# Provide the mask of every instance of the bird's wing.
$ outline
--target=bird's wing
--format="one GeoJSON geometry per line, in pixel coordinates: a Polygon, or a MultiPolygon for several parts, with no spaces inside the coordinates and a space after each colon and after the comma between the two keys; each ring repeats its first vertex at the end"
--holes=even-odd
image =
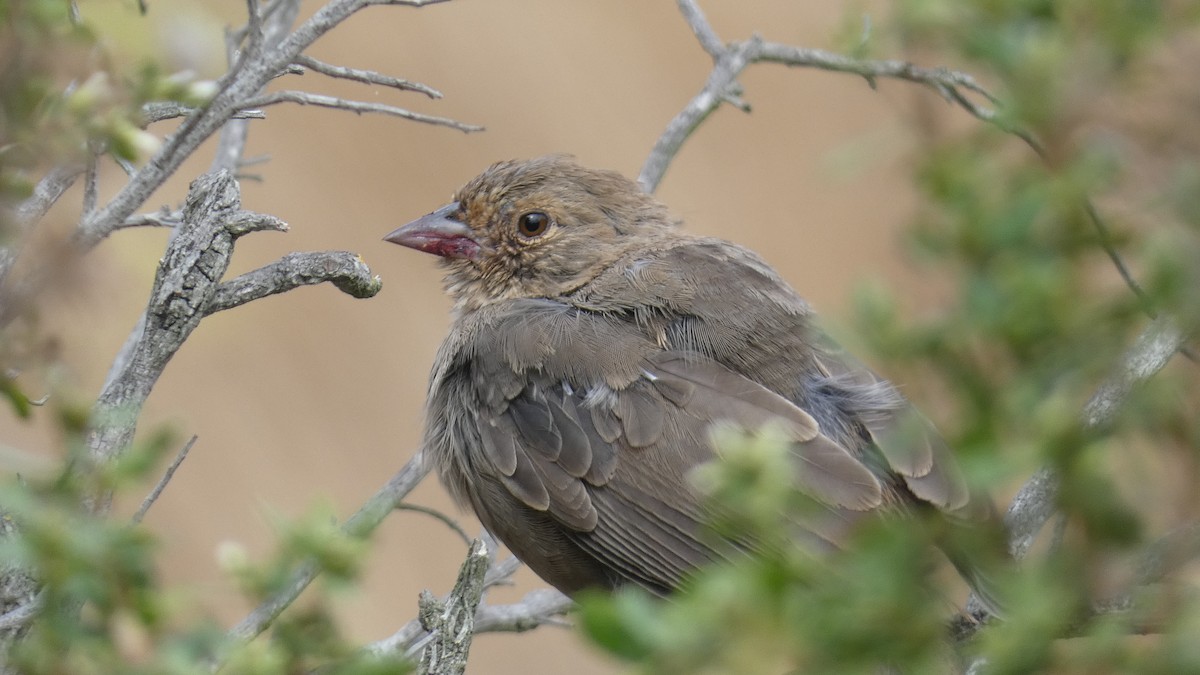
{"type": "Polygon", "coordinates": [[[657,591],[675,587],[691,569],[723,555],[701,531],[705,514],[688,478],[691,470],[714,457],[709,435],[712,425],[726,422],[753,431],[770,422],[782,424],[792,438],[797,465],[797,486],[828,507],[801,524],[817,547],[835,547],[847,522],[883,501],[881,484],[872,472],[846,450],[823,435],[813,417],[783,397],[702,355],[662,349],[627,322],[571,308],[541,305],[515,319],[496,322],[478,335],[486,351],[499,357],[477,362],[476,387],[493,400],[476,408],[479,465],[494,476],[525,507],[548,514],[579,547],[617,575],[657,591]]]}
{"type": "Polygon", "coordinates": [[[895,404],[893,409],[875,412],[867,411],[857,415],[892,472],[899,476],[913,495],[936,506],[949,514],[966,514],[971,503],[971,494],[951,450],[929,421],[896,392],[891,385],[826,339],[816,357],[819,368],[830,381],[852,390],[866,391],[879,388],[891,389],[895,404]]]}

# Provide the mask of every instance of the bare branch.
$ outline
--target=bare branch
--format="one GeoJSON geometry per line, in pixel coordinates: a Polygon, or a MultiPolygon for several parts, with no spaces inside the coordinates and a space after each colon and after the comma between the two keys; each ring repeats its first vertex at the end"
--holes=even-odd
{"type": "Polygon", "coordinates": [[[528,592],[519,602],[502,605],[488,605],[480,607],[475,620],[475,629],[477,633],[493,632],[523,632],[545,625],[552,625],[566,627],[571,625],[561,618],[574,609],[576,603],[567,596],[556,590],[548,588],[540,588],[528,592]]]}
{"type": "MultiPolygon", "coordinates": [[[[571,625],[562,618],[576,607],[574,601],[557,590],[546,588],[531,590],[515,603],[499,605],[489,605],[482,602],[476,611],[474,629],[475,634],[494,632],[524,632],[545,625],[565,627],[571,625]]],[[[429,634],[418,619],[413,619],[389,637],[366,646],[367,651],[379,655],[403,653],[413,657],[429,638],[429,634]]],[[[485,588],[490,588],[510,576],[521,564],[517,559],[511,557],[491,567],[485,577],[485,588]]]]}
{"type": "MultiPolygon", "coordinates": [[[[183,117],[194,114],[201,109],[175,102],[165,101],[167,102],[151,102],[143,105],[141,111],[141,124],[143,128],[158,122],[183,117]]],[[[265,119],[266,115],[262,111],[252,110],[240,110],[233,113],[229,118],[234,119],[265,119]]]]}
{"type": "Polygon", "coordinates": [[[92,143],[88,143],[88,156],[84,176],[84,193],[81,211],[85,216],[95,211],[98,199],[98,155],[101,150],[92,143]]]}
{"type": "MultiPolygon", "coordinates": [[[[364,536],[373,531],[420,482],[429,473],[430,467],[424,462],[422,453],[418,453],[376,493],[342,526],[342,531],[353,536],[364,536]]],[[[317,575],[317,567],[310,562],[300,566],[284,589],[266,601],[254,610],[227,634],[235,641],[248,641],[261,633],[285,609],[290,605],[317,575]]]]}
{"type": "MultiPolygon", "coordinates": [[[[396,510],[408,511],[425,514],[438,520],[444,524],[458,535],[463,542],[470,546],[473,540],[459,524],[451,517],[433,508],[415,504],[405,503],[401,503],[396,506],[396,510]]],[[[486,547],[486,550],[492,551],[491,547],[486,547]]]]}
{"type": "Polygon", "coordinates": [[[29,601],[18,605],[0,616],[0,631],[7,631],[23,626],[36,616],[42,607],[43,601],[43,595],[39,593],[31,598],[29,601]]]}
{"type": "Polygon", "coordinates": [[[361,258],[349,251],[294,253],[285,256],[275,262],[220,284],[203,311],[207,315],[233,308],[260,298],[288,291],[300,286],[329,282],[342,291],[356,298],[368,298],[377,294],[382,285],[379,277],[373,275],[361,258]]]}
{"type": "Polygon", "coordinates": [[[328,64],[306,55],[301,54],[295,59],[295,64],[333,78],[343,79],[393,88],[400,90],[419,92],[433,99],[439,99],[444,96],[441,92],[427,85],[386,75],[369,70],[362,70],[328,64]]]}
{"type": "Polygon", "coordinates": [[[135,215],[128,218],[116,228],[119,229],[132,228],[141,227],[162,227],[175,228],[182,220],[182,212],[178,211],[171,212],[165,208],[159,212],[135,215]]]}
{"type": "MultiPolygon", "coordinates": [[[[85,249],[95,245],[120,225],[210,136],[227,123],[231,115],[248,107],[244,102],[258,95],[264,85],[285,69],[313,42],[358,11],[374,3],[367,0],[331,0],[319,8],[300,26],[254,56],[240,59],[230,74],[221,79],[221,89],[201,110],[185,118],[176,130],[166,138],[162,146],[113,198],[80,224],[78,237],[79,243],[85,249]]],[[[298,3],[274,2],[267,12],[284,4],[289,9],[298,3]]],[[[394,3],[415,6],[431,3],[414,2],[394,3]]]]}
{"type": "Polygon", "coordinates": [[[922,68],[905,61],[893,60],[878,61],[858,59],[822,50],[802,48],[765,41],[757,37],[723,46],[699,9],[692,0],[678,0],[681,11],[702,45],[714,58],[714,66],[703,89],[670,121],[649,155],[639,176],[639,182],[649,193],[657,188],[667,167],[692,132],[723,102],[729,102],[744,110],[749,108],[739,97],[740,87],[735,80],[747,66],[753,63],[767,62],[861,75],[873,87],[879,78],[901,79],[929,86],[949,101],[961,107],[977,118],[999,126],[1036,146],[1036,142],[1027,134],[1006,126],[994,110],[971,100],[963,91],[980,95],[993,104],[998,100],[968,74],[941,68],[922,68]]]}
{"type": "Polygon", "coordinates": [[[131,519],[134,524],[141,523],[151,506],[155,503],[182,463],[199,437],[194,434],[180,450],[176,457],[168,467],[156,485],[143,501],[138,510],[131,519]]]}
{"type": "Polygon", "coordinates": [[[16,219],[24,228],[32,227],[45,215],[61,195],[72,186],[85,167],[81,164],[70,164],[54,168],[41,179],[34,188],[32,194],[16,208],[16,219]]]}
{"type": "Polygon", "coordinates": [[[423,675],[459,675],[465,671],[470,647],[475,631],[474,623],[477,609],[484,591],[484,577],[489,565],[488,550],[478,538],[472,542],[453,589],[445,601],[438,600],[427,591],[423,591],[420,598],[420,618],[423,626],[431,635],[423,650],[417,672],[423,675]]]}
{"type": "Polygon", "coordinates": [[[712,56],[715,62],[721,57],[725,50],[724,45],[711,26],[703,12],[694,0],[678,0],[677,4],[686,21],[703,49],[712,56]]]}
{"type": "Polygon", "coordinates": [[[466,133],[484,130],[482,126],[467,124],[452,119],[421,114],[391,105],[377,103],[356,101],[306,92],[291,90],[284,90],[269,93],[249,99],[241,104],[240,108],[255,108],[284,103],[294,103],[302,105],[311,105],[343,110],[358,114],[375,113],[399,117],[413,121],[452,128],[466,133]]]}

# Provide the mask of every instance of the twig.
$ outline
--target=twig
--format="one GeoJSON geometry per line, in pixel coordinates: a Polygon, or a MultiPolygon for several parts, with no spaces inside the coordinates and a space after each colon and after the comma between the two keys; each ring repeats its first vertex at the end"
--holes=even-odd
{"type": "Polygon", "coordinates": [[[383,287],[379,277],[374,275],[359,256],[345,251],[324,252],[291,253],[270,264],[239,276],[218,286],[204,310],[205,315],[237,307],[253,300],[288,291],[300,286],[329,282],[342,291],[356,298],[368,298],[373,296],[383,287]]]}
{"type": "Polygon", "coordinates": [[[164,227],[173,228],[179,225],[182,220],[182,212],[178,211],[171,212],[165,209],[158,212],[135,215],[128,218],[116,228],[119,229],[132,228],[141,227],[164,227]]]}
{"type": "Polygon", "coordinates": [[[694,0],[678,0],[679,9],[701,45],[714,58],[714,66],[703,89],[668,124],[643,165],[638,181],[647,192],[653,192],[661,181],[668,166],[692,132],[723,102],[729,102],[744,110],[749,109],[741,99],[737,78],[748,65],[761,61],[861,75],[873,87],[879,78],[900,79],[926,85],[979,119],[995,124],[1037,146],[1036,140],[1022,131],[1008,127],[994,110],[971,100],[963,91],[979,95],[994,105],[998,100],[968,74],[941,68],[922,68],[905,61],[893,60],[878,61],[858,59],[822,50],[801,48],[765,41],[756,36],[744,41],[723,44],[694,0]]]}
{"type": "Polygon", "coordinates": [[[185,459],[189,451],[198,439],[198,435],[193,436],[186,442],[153,489],[143,501],[139,508],[132,518],[132,522],[136,524],[141,523],[149,509],[157,500],[174,475],[176,471],[185,459]]]}
{"type": "Polygon", "coordinates": [[[98,199],[98,156],[101,150],[89,142],[88,147],[88,154],[84,176],[84,190],[82,206],[82,213],[86,216],[95,210],[98,199]]]}
{"type": "MultiPolygon", "coordinates": [[[[828,71],[852,73],[862,76],[873,89],[880,78],[900,79],[928,86],[948,101],[977,118],[1021,139],[1042,159],[1047,159],[1044,147],[1032,133],[1014,125],[992,108],[972,100],[964,91],[981,96],[993,106],[999,105],[999,99],[968,74],[943,68],[922,68],[902,60],[863,60],[822,50],[802,48],[765,41],[758,37],[724,46],[694,0],[677,0],[681,13],[703,48],[713,57],[714,67],[702,91],[669,122],[644,164],[638,180],[646,192],[653,192],[661,181],[668,165],[690,135],[724,101],[748,112],[749,108],[738,96],[740,89],[736,79],[743,69],[752,63],[771,62],[797,67],[809,67],[828,71]]],[[[1140,287],[1112,243],[1106,224],[1090,200],[1085,197],[1082,206],[1097,232],[1100,245],[1115,265],[1121,278],[1141,302],[1144,312],[1152,319],[1159,318],[1153,303],[1140,287]]],[[[1194,362],[1200,360],[1199,356],[1185,346],[1179,351],[1194,362]]]]}
{"type": "Polygon", "coordinates": [[[62,194],[68,190],[85,168],[83,164],[71,164],[54,168],[43,177],[35,186],[31,195],[17,206],[15,213],[16,232],[12,232],[13,245],[0,247],[0,289],[2,289],[13,264],[17,258],[21,236],[36,226],[62,194]]]}
{"type": "Polygon", "coordinates": [[[19,605],[0,616],[0,632],[18,628],[26,624],[35,617],[42,607],[43,601],[43,595],[40,593],[31,598],[29,601],[19,605]]]}
{"type": "MultiPolygon", "coordinates": [[[[373,531],[420,482],[430,470],[419,452],[375,494],[342,526],[342,531],[353,536],[364,536],[373,531]]],[[[234,641],[248,641],[262,632],[285,609],[290,605],[317,575],[317,567],[310,562],[300,566],[284,589],[261,604],[227,634],[234,641]]]]}
{"type": "MultiPolygon", "coordinates": [[[[201,109],[175,102],[165,101],[167,102],[150,102],[143,105],[140,112],[141,116],[140,122],[143,128],[158,122],[183,117],[194,114],[201,109]]],[[[230,115],[230,119],[265,119],[266,115],[262,111],[254,110],[239,110],[230,115]]]]}
{"type": "Polygon", "coordinates": [[[393,88],[400,90],[419,92],[433,99],[439,99],[444,96],[441,92],[427,85],[382,74],[374,71],[357,69],[328,64],[306,55],[302,54],[295,59],[295,64],[330,77],[349,80],[393,88]]]}
{"type": "MultiPolygon", "coordinates": [[[[396,505],[396,510],[410,511],[427,515],[432,517],[440,521],[458,535],[469,547],[473,540],[459,524],[454,519],[443,513],[435,509],[421,505],[406,503],[401,503],[396,505]]],[[[485,547],[485,550],[492,551],[491,547],[485,547]]]]}
{"type": "Polygon", "coordinates": [[[357,114],[374,113],[389,115],[423,123],[452,128],[466,133],[482,131],[482,126],[468,124],[447,118],[427,115],[385,104],[350,100],[307,92],[291,90],[282,90],[261,95],[242,102],[239,108],[258,108],[283,103],[294,103],[302,105],[311,105],[353,112],[357,114]]]}
{"type": "MultiPolygon", "coordinates": [[[[319,8],[297,28],[253,58],[241,58],[232,71],[220,80],[219,92],[197,112],[186,117],[176,130],[165,139],[162,146],[111,200],[82,222],[78,231],[78,243],[85,249],[93,246],[111,233],[158,189],[169,176],[210,136],[227,123],[231,115],[248,107],[244,102],[258,95],[264,85],[289,65],[308,47],[320,37],[360,10],[375,3],[368,0],[331,0],[319,8]]],[[[289,9],[299,3],[275,1],[270,7],[285,6],[289,9]]],[[[414,2],[398,3],[417,6],[433,3],[414,2]]]]}
{"type": "Polygon", "coordinates": [[[678,6],[685,19],[701,46],[716,62],[724,52],[724,45],[712,28],[700,7],[692,0],[678,0],[678,6]]]}

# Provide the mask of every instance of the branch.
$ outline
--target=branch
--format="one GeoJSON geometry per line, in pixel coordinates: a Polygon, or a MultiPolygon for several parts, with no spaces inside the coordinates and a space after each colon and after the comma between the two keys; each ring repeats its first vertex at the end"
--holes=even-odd
{"type": "MultiPolygon", "coordinates": [[[[102,464],[120,455],[133,439],[142,406],[168,362],[199,323],[220,279],[228,267],[236,235],[225,226],[240,219],[240,192],[229,172],[204,174],[192,183],[184,209],[183,223],[176,229],[158,268],[147,309],[123,349],[93,409],[86,443],[90,460],[95,464],[102,464]]],[[[87,506],[94,513],[108,512],[111,494],[93,495],[87,506]]]]}
{"type": "Polygon", "coordinates": [[[470,647],[475,631],[475,614],[485,589],[484,578],[489,566],[489,551],[479,539],[472,542],[466,559],[461,567],[455,586],[445,601],[437,600],[427,590],[421,593],[419,602],[421,624],[430,634],[430,639],[425,644],[417,671],[421,675],[459,675],[465,671],[470,647]]]}
{"type": "Polygon", "coordinates": [[[141,523],[151,506],[155,503],[182,463],[197,440],[199,436],[193,435],[181,449],[176,457],[168,467],[159,481],[144,500],[131,519],[134,524],[141,523]]]}
{"type": "MultiPolygon", "coordinates": [[[[145,128],[155,123],[196,114],[201,109],[176,102],[165,101],[167,102],[150,102],[143,105],[141,109],[141,127],[145,128]]],[[[266,115],[260,111],[254,110],[239,110],[230,115],[230,119],[265,119],[266,115]]]]}
{"type": "MultiPolygon", "coordinates": [[[[545,625],[563,626],[568,625],[561,617],[573,609],[576,603],[555,589],[541,588],[526,593],[519,602],[502,605],[489,605],[482,601],[476,611],[474,629],[475,634],[491,632],[523,632],[545,625]]],[[[412,656],[423,647],[429,639],[429,634],[419,619],[413,619],[389,637],[368,645],[365,649],[374,654],[383,655],[401,653],[412,656]]],[[[484,576],[484,589],[507,582],[521,565],[520,561],[513,556],[502,561],[493,563],[484,576]]]]}
{"type": "Polygon", "coordinates": [[[467,124],[452,119],[421,114],[386,104],[356,101],[295,90],[283,90],[269,93],[249,99],[241,104],[239,108],[258,108],[283,103],[294,103],[302,105],[311,105],[353,112],[357,114],[374,113],[389,115],[423,123],[452,128],[466,133],[482,131],[482,126],[467,124]]]}
{"type": "Polygon", "coordinates": [[[968,74],[941,68],[922,68],[905,61],[893,60],[878,61],[858,59],[822,50],[801,48],[765,41],[756,36],[747,40],[723,45],[694,0],[677,0],[680,10],[701,45],[714,58],[714,66],[703,89],[669,122],[643,165],[638,181],[647,192],[653,192],[661,181],[668,166],[687,139],[704,120],[724,102],[733,103],[744,110],[749,110],[739,97],[742,90],[736,79],[749,64],[767,62],[861,75],[873,88],[879,78],[901,79],[929,86],[950,102],[959,106],[977,118],[995,124],[1036,146],[1036,141],[1029,135],[1005,125],[994,110],[971,100],[964,92],[980,95],[994,105],[998,100],[968,74]]]}
{"type": "MultiPolygon", "coordinates": [[[[1183,344],[1185,336],[1171,320],[1163,318],[1155,321],[1147,327],[1123,356],[1120,364],[1099,387],[1082,411],[1081,421],[1083,428],[1093,430],[1102,429],[1111,423],[1135,386],[1148,379],[1164,367],[1183,344]]],[[[1044,524],[1056,511],[1059,480],[1053,468],[1043,468],[1028,480],[1015,497],[1005,516],[1005,524],[1009,531],[1010,550],[1016,560],[1024,557],[1044,524]]]]}
{"type": "Polygon", "coordinates": [[[306,55],[300,55],[294,60],[295,64],[330,77],[393,88],[404,91],[412,91],[422,93],[432,99],[439,99],[444,96],[441,92],[427,85],[420,83],[381,74],[374,71],[356,69],[328,64],[306,55]]]}
{"type": "Polygon", "coordinates": [[[118,229],[141,227],[161,227],[174,228],[178,226],[182,220],[182,212],[178,211],[171,211],[165,207],[157,212],[131,216],[121,223],[117,228],[118,229]]]}
{"type": "Polygon", "coordinates": [[[20,239],[40,221],[54,204],[74,183],[85,168],[83,164],[70,164],[53,168],[35,186],[31,195],[18,205],[15,211],[15,221],[17,229],[10,238],[14,243],[9,246],[0,247],[0,289],[3,289],[5,282],[18,253],[20,239]]]}
{"type": "MultiPolygon", "coordinates": [[[[423,454],[419,452],[374,495],[342,526],[342,531],[353,536],[365,536],[375,529],[420,482],[429,472],[430,468],[423,460],[423,454]]],[[[286,607],[290,605],[317,575],[317,567],[310,562],[303,565],[296,571],[286,588],[260,605],[227,634],[234,641],[248,641],[263,632],[286,607]]]]}
{"type": "Polygon", "coordinates": [[[356,298],[371,298],[383,287],[380,278],[374,275],[360,257],[347,251],[291,253],[270,264],[239,276],[234,279],[219,285],[203,311],[207,315],[233,308],[261,298],[291,290],[300,286],[329,282],[342,291],[356,298]]]}
{"type": "MultiPolygon", "coordinates": [[[[79,225],[77,240],[84,249],[94,246],[119,226],[210,136],[225,125],[236,112],[246,108],[245,102],[258,95],[265,84],[285,69],[307,48],[320,37],[363,8],[378,3],[367,0],[332,0],[320,7],[299,27],[242,59],[221,82],[220,90],[207,104],[184,119],[177,129],[166,138],[162,146],[115,196],[79,225]]],[[[290,8],[298,3],[275,2],[268,7],[268,14],[283,4],[290,8]]],[[[387,3],[415,6],[432,3],[414,1],[387,3]]],[[[222,157],[217,166],[229,170],[227,154],[222,157]]]]}
{"type": "Polygon", "coordinates": [[[700,7],[692,0],[679,0],[677,4],[686,21],[703,49],[716,61],[721,57],[725,50],[724,45],[712,28],[700,7]]]}

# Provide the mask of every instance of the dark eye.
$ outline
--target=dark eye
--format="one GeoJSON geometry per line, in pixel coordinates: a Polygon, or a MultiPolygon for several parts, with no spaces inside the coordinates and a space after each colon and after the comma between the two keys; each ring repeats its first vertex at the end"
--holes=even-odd
{"type": "Polygon", "coordinates": [[[517,228],[520,235],[527,238],[537,237],[545,233],[551,222],[550,216],[542,212],[535,211],[521,215],[517,224],[517,228]]]}

